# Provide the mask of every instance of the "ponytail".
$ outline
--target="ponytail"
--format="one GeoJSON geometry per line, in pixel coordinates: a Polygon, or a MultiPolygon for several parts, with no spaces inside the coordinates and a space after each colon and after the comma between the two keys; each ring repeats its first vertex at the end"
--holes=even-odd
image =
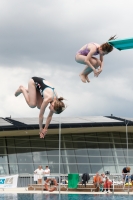
{"type": "Polygon", "coordinates": [[[107,40],[110,41],[111,40],[115,40],[116,39],[116,35],[115,35],[111,37],[107,40]]]}

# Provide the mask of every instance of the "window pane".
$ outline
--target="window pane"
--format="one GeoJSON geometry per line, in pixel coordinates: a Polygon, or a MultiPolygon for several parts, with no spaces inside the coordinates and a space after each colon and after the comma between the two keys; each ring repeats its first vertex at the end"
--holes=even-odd
{"type": "Polygon", "coordinates": [[[74,150],[68,149],[70,150],[66,149],[68,150],[61,150],[61,154],[65,156],[70,155],[75,155],[74,150]]]}
{"type": "Polygon", "coordinates": [[[75,156],[68,156],[66,157],[62,157],[62,162],[65,163],[76,163],[76,161],[75,156]]]}
{"type": "Polygon", "coordinates": [[[91,173],[96,174],[97,172],[102,173],[103,173],[104,169],[103,171],[103,166],[101,165],[91,165],[91,173]]]}
{"type": "Polygon", "coordinates": [[[62,136],[62,140],[71,141],[72,141],[72,136],[69,134],[63,134],[62,136]]]}
{"type": "Polygon", "coordinates": [[[69,148],[73,148],[73,144],[74,143],[70,142],[63,141],[62,146],[62,148],[66,149],[69,148]]]}
{"type": "Polygon", "coordinates": [[[89,163],[89,161],[88,157],[82,156],[83,157],[79,156],[76,156],[77,163],[89,163]]]}
{"type": "Polygon", "coordinates": [[[95,149],[88,149],[88,152],[90,156],[100,156],[100,152],[99,149],[93,150],[95,149]]]}
{"type": "Polygon", "coordinates": [[[7,144],[7,146],[12,147],[14,147],[14,139],[7,138],[6,140],[7,144]]]}
{"type": "Polygon", "coordinates": [[[66,174],[71,173],[78,173],[77,166],[78,165],[74,165],[68,164],[67,165],[63,165],[64,169],[64,173],[66,174]]]}
{"type": "Polygon", "coordinates": [[[14,147],[9,147],[11,148],[7,148],[7,151],[8,155],[11,154],[16,154],[15,149],[14,147]]]}
{"type": "Polygon", "coordinates": [[[98,143],[86,143],[86,147],[89,149],[99,149],[98,143]]]}
{"type": "Polygon", "coordinates": [[[122,164],[122,163],[125,164],[126,162],[125,163],[125,158],[123,157],[117,157],[119,163],[122,164]]]}
{"type": "Polygon", "coordinates": [[[16,153],[27,153],[31,154],[31,150],[29,140],[15,139],[16,151],[16,153]]]}
{"type": "Polygon", "coordinates": [[[33,163],[33,160],[31,155],[25,154],[26,155],[21,154],[17,154],[17,157],[18,163],[33,163]]]}
{"type": "Polygon", "coordinates": [[[35,156],[38,155],[46,156],[47,154],[47,150],[45,149],[44,151],[44,148],[32,148],[31,150],[33,155],[35,156]]]}
{"type": "Polygon", "coordinates": [[[5,141],[4,139],[0,139],[0,154],[7,154],[6,150],[6,146],[5,141]]]}
{"type": "Polygon", "coordinates": [[[7,156],[1,155],[0,156],[0,164],[4,164],[7,163],[7,156]]]}
{"type": "Polygon", "coordinates": [[[110,149],[100,149],[101,156],[112,156],[112,150],[110,149]]]}
{"type": "MultiPolygon", "coordinates": [[[[51,173],[57,173],[58,175],[59,171],[59,164],[51,164],[53,165],[49,164],[49,168],[51,173]]],[[[63,165],[60,165],[60,171],[63,175],[64,173],[63,165]]]]}
{"type": "MultiPolygon", "coordinates": [[[[133,149],[131,150],[132,149],[128,149],[128,156],[131,156],[132,158],[133,154],[133,149]]],[[[126,149],[124,150],[123,151],[125,156],[127,156],[127,149],[126,149]]]]}
{"type": "Polygon", "coordinates": [[[90,173],[91,172],[90,165],[79,165],[78,163],[77,168],[78,166],[78,172],[82,174],[85,173],[90,173]]]}
{"type": "Polygon", "coordinates": [[[18,165],[12,164],[9,165],[10,174],[18,174],[18,165]]]}
{"type": "Polygon", "coordinates": [[[58,157],[59,153],[59,150],[57,149],[47,149],[47,155],[57,155],[58,157]]]}
{"type": "Polygon", "coordinates": [[[73,144],[74,148],[85,149],[86,149],[86,146],[84,142],[73,142],[73,144]]]}
{"type": "Polygon", "coordinates": [[[107,133],[105,134],[101,133],[100,137],[98,137],[98,142],[107,143],[105,142],[110,143],[110,138],[109,138],[107,133]]]}
{"type": "Polygon", "coordinates": [[[33,155],[33,161],[34,163],[38,163],[38,166],[40,162],[40,164],[44,163],[48,163],[48,161],[47,156],[41,156],[41,154],[37,153],[33,155]]]}
{"type": "Polygon", "coordinates": [[[100,143],[98,144],[100,149],[103,148],[107,150],[107,152],[110,147],[110,144],[108,143],[100,143]]]}
{"type": "Polygon", "coordinates": [[[110,171],[110,173],[118,173],[117,170],[116,166],[112,165],[110,165],[108,166],[104,165],[104,173],[106,171],[110,171]]]}
{"type": "Polygon", "coordinates": [[[34,140],[32,140],[34,139],[30,140],[31,147],[36,147],[34,148],[39,147],[43,147],[44,148],[45,147],[45,143],[44,140],[40,140],[40,137],[39,139],[38,138],[34,140]]]}
{"type": "Polygon", "coordinates": [[[72,136],[72,140],[75,141],[85,141],[84,134],[80,135],[82,134],[76,134],[78,135],[75,134],[73,135],[72,136]]]}
{"type": "Polygon", "coordinates": [[[112,151],[114,156],[123,156],[124,157],[123,149],[122,151],[120,150],[115,150],[113,151],[112,151]]]}
{"type": "Polygon", "coordinates": [[[133,157],[128,157],[129,164],[133,164],[133,157]]]}
{"type": "Polygon", "coordinates": [[[109,163],[114,164],[114,158],[112,157],[102,157],[102,161],[105,165],[105,163],[109,163]]]}
{"type": "Polygon", "coordinates": [[[59,142],[57,141],[46,141],[45,144],[46,142],[46,147],[49,148],[59,148],[59,142]]]}
{"type": "Polygon", "coordinates": [[[17,161],[16,154],[10,154],[8,155],[9,163],[17,163],[17,161]]]}
{"type": "Polygon", "coordinates": [[[33,174],[34,172],[33,164],[27,164],[23,163],[25,164],[18,164],[18,169],[19,173],[26,173],[33,174]]]}
{"type": "MultiPolygon", "coordinates": [[[[48,156],[48,160],[49,164],[59,163],[59,156],[48,156]]],[[[62,158],[61,161],[62,163],[62,158]]]]}
{"type": "Polygon", "coordinates": [[[0,175],[9,174],[8,165],[2,164],[0,164],[0,175]]]}
{"type": "Polygon", "coordinates": [[[83,155],[86,156],[84,155],[88,156],[87,149],[75,149],[75,154],[78,155],[83,155]]]}
{"type": "Polygon", "coordinates": [[[90,163],[101,163],[102,161],[101,162],[101,157],[89,157],[90,163]]]}

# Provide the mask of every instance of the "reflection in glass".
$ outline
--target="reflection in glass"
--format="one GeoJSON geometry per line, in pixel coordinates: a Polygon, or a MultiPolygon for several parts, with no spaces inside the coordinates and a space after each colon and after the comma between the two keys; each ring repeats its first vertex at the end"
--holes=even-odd
{"type": "Polygon", "coordinates": [[[4,175],[9,174],[8,165],[2,164],[0,164],[0,175],[4,175]]]}
{"type": "Polygon", "coordinates": [[[17,154],[17,157],[18,163],[33,163],[33,160],[31,155],[24,154],[26,155],[21,154],[17,154]]]}
{"type": "Polygon", "coordinates": [[[101,156],[112,156],[112,149],[100,149],[100,152],[101,156]]]}
{"type": "MultiPolygon", "coordinates": [[[[59,164],[51,164],[53,165],[49,164],[50,172],[53,173],[57,173],[58,175],[59,171],[59,164]]],[[[64,174],[64,170],[63,165],[60,165],[60,171],[63,175],[64,174]]]]}
{"type": "Polygon", "coordinates": [[[0,155],[0,164],[3,164],[7,163],[7,156],[3,155],[0,155]]]}
{"type": "Polygon", "coordinates": [[[102,173],[104,172],[103,165],[91,165],[91,173],[96,174],[97,172],[102,173]]]}
{"type": "Polygon", "coordinates": [[[57,149],[47,149],[47,155],[57,155],[58,157],[59,153],[59,150],[57,149]]]}
{"type": "Polygon", "coordinates": [[[69,164],[67,165],[63,164],[64,172],[65,174],[70,173],[78,173],[77,166],[78,165],[73,164],[69,164]]]}
{"type": "Polygon", "coordinates": [[[8,157],[9,163],[17,163],[17,161],[16,154],[9,154],[8,157]]]}
{"type": "Polygon", "coordinates": [[[89,161],[88,157],[82,156],[83,157],[79,156],[76,156],[76,159],[77,163],[89,163],[89,161]]]}
{"type": "Polygon", "coordinates": [[[104,165],[104,173],[106,171],[110,171],[112,173],[118,173],[117,170],[116,166],[114,165],[106,165],[108,166],[104,165]]]}
{"type": "Polygon", "coordinates": [[[90,163],[102,163],[101,158],[102,157],[89,157],[90,163]]]}
{"type": "MultiPolygon", "coordinates": [[[[77,172],[82,173],[82,170],[90,170],[90,172],[94,171],[95,173],[100,170],[104,172],[106,169],[111,171],[111,173],[121,173],[121,168],[127,165],[127,150],[126,137],[125,133],[92,133],[88,133],[76,134],[77,133],[71,134],[63,134],[61,138],[61,163],[63,163],[61,169],[64,173],[75,173],[77,172]],[[85,162],[85,165],[81,164],[85,162]],[[91,164],[91,170],[89,168],[91,164]]],[[[40,164],[44,167],[51,164],[52,173],[58,172],[59,160],[59,140],[58,142],[59,134],[54,134],[52,135],[47,135],[44,140],[40,140],[39,136],[30,136],[16,137],[0,139],[0,170],[1,174],[6,173],[8,174],[8,166],[9,168],[9,172],[13,174],[17,172],[27,173],[28,171],[32,171],[31,169],[40,164]],[[17,166],[19,166],[19,170],[18,172],[17,166]],[[7,164],[9,160],[9,166],[7,164]]],[[[129,141],[128,148],[129,162],[130,166],[133,165],[133,134],[129,132],[129,141]]]]}
{"type": "Polygon", "coordinates": [[[105,164],[109,163],[110,165],[110,163],[113,164],[115,163],[115,161],[113,157],[100,157],[102,158],[102,162],[105,164]]]}
{"type": "Polygon", "coordinates": [[[82,173],[80,174],[87,173],[91,173],[90,165],[85,164],[87,165],[85,165],[77,164],[78,169],[78,173],[82,173]]]}
{"type": "Polygon", "coordinates": [[[62,163],[67,163],[65,164],[72,163],[76,163],[76,161],[75,156],[66,156],[68,157],[62,156],[62,163]]]}
{"type": "Polygon", "coordinates": [[[113,156],[117,156],[115,155],[120,156],[124,157],[124,153],[123,150],[113,150],[115,151],[111,151],[113,152],[113,156]]]}
{"type": "Polygon", "coordinates": [[[25,164],[18,164],[18,171],[20,174],[24,173],[33,174],[35,169],[33,168],[33,164],[27,164],[23,163],[25,164]]]}
{"type": "Polygon", "coordinates": [[[125,158],[123,157],[117,157],[119,163],[122,164],[123,163],[124,165],[125,161],[125,158]]]}
{"type": "Polygon", "coordinates": [[[86,156],[84,155],[88,156],[87,149],[76,149],[75,152],[76,155],[83,155],[86,156]]]}
{"type": "Polygon", "coordinates": [[[32,153],[35,157],[36,155],[45,156],[47,155],[47,150],[45,150],[41,148],[31,148],[32,152],[32,153]]]}
{"type": "Polygon", "coordinates": [[[18,174],[18,165],[16,164],[10,164],[9,167],[10,174],[18,174]]]}
{"type": "Polygon", "coordinates": [[[62,148],[66,149],[70,149],[73,148],[73,143],[71,142],[63,141],[62,144],[62,148]]]}
{"type": "Polygon", "coordinates": [[[39,163],[37,164],[41,163],[39,164],[44,163],[48,163],[48,161],[47,156],[42,156],[38,153],[37,153],[33,155],[33,162],[35,163],[39,163]]]}
{"type": "MultiPolygon", "coordinates": [[[[49,164],[59,163],[59,162],[59,156],[48,156],[48,160],[49,164]]],[[[61,162],[62,162],[62,158],[60,161],[61,162]]]]}
{"type": "Polygon", "coordinates": [[[88,149],[88,152],[90,156],[100,156],[100,152],[99,149],[94,150],[96,149],[88,149]]]}
{"type": "Polygon", "coordinates": [[[75,155],[74,150],[68,149],[66,150],[61,150],[61,155],[67,156],[68,155],[75,155]]]}

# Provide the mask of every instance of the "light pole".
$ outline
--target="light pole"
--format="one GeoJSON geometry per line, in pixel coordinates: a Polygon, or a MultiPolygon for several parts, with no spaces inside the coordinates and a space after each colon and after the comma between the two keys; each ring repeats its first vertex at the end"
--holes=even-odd
{"type": "Polygon", "coordinates": [[[129,122],[130,121],[126,121],[125,119],[126,129],[126,135],[127,147],[127,167],[129,162],[128,159],[128,135],[127,126],[129,122]]]}

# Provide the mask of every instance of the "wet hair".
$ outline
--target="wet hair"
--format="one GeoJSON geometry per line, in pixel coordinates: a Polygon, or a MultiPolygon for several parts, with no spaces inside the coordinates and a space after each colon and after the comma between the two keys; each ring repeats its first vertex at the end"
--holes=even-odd
{"type": "Polygon", "coordinates": [[[63,110],[64,112],[65,106],[65,104],[63,102],[64,98],[62,97],[58,98],[57,98],[54,103],[54,109],[56,112],[56,114],[60,114],[63,110]]]}
{"type": "MultiPolygon", "coordinates": [[[[105,43],[104,43],[101,45],[100,46],[102,49],[102,51],[109,53],[113,50],[113,46],[112,46],[107,42],[105,43]]],[[[113,35],[115,36],[110,37],[108,41],[113,40],[117,39],[116,38],[116,35],[113,35]]]]}

